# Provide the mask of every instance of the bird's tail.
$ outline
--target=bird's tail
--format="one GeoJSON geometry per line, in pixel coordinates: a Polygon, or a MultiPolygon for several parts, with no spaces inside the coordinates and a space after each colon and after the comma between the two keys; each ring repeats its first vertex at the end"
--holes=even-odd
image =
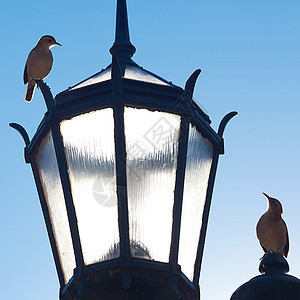
{"type": "Polygon", "coordinates": [[[32,99],[34,92],[36,84],[32,81],[29,81],[28,84],[25,97],[25,101],[30,102],[32,99]]]}

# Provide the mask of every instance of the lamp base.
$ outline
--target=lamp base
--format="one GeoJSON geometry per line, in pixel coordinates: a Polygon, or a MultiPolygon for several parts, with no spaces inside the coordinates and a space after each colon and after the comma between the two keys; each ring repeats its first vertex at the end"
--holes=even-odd
{"type": "Polygon", "coordinates": [[[69,282],[61,291],[60,300],[120,300],[124,299],[163,300],[170,299],[199,300],[199,287],[196,288],[184,275],[181,271],[179,265],[177,272],[171,271],[170,264],[133,258],[131,267],[121,267],[118,260],[113,260],[88,266],[81,272],[76,272],[69,282]]]}

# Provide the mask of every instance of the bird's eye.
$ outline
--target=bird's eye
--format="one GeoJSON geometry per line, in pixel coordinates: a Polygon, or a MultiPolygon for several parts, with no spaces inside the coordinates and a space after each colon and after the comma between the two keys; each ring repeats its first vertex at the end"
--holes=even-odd
{"type": "Polygon", "coordinates": [[[52,42],[52,40],[50,39],[47,40],[50,42],[52,42]]]}

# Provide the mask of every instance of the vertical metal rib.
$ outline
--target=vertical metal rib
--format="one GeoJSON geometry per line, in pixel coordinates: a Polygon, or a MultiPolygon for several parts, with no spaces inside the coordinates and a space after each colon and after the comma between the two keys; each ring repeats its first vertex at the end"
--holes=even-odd
{"type": "MultiPolygon", "coordinates": [[[[195,264],[193,283],[197,285],[199,281],[201,266],[204,248],[205,239],[207,230],[208,220],[211,203],[213,190],[216,174],[219,157],[220,154],[224,154],[224,142],[219,152],[214,149],[214,152],[212,164],[209,178],[207,191],[205,204],[202,219],[202,224],[199,241],[197,253],[197,258],[195,264]]],[[[237,113],[236,111],[226,114],[220,123],[218,131],[218,135],[222,138],[225,128],[228,123],[237,113]]]]}
{"type": "Polygon", "coordinates": [[[78,269],[82,269],[84,265],[84,261],[83,256],[80,239],[77,218],[73,200],[70,181],[68,171],[68,167],[63,146],[63,143],[59,128],[59,124],[54,123],[51,128],[53,138],[54,146],[58,164],[58,167],[64,195],[66,207],[69,223],[72,240],[74,251],[76,266],[78,269]]]}
{"type": "MultiPolygon", "coordinates": [[[[183,116],[181,118],[180,132],[178,150],[178,154],[175,186],[174,195],[173,221],[172,232],[171,248],[170,253],[170,263],[174,264],[178,264],[178,257],[179,245],[180,231],[181,219],[182,207],[184,184],[185,173],[186,165],[186,160],[188,143],[189,127],[189,121],[187,117],[183,116]]],[[[182,102],[191,104],[195,85],[198,77],[202,70],[197,69],[191,75],[186,82],[185,86],[185,90],[181,98],[182,102]]]]}
{"type": "Polygon", "coordinates": [[[129,288],[131,282],[131,278],[129,270],[131,263],[131,255],[129,233],[128,207],[127,190],[126,158],[126,143],[125,139],[124,116],[123,94],[122,81],[120,67],[117,56],[113,56],[112,65],[112,101],[114,105],[113,111],[114,117],[115,155],[116,159],[116,182],[117,186],[118,208],[119,233],[120,237],[120,259],[122,270],[122,284],[124,288],[129,288]]]}
{"type": "Polygon", "coordinates": [[[129,239],[128,211],[127,196],[127,187],[126,164],[125,136],[124,133],[124,108],[121,106],[114,107],[115,136],[115,142],[116,164],[117,187],[118,205],[119,224],[120,236],[120,243],[121,257],[125,256],[130,254],[129,239]]]}
{"type": "Polygon", "coordinates": [[[213,190],[215,179],[218,162],[219,157],[219,153],[215,152],[213,156],[212,164],[210,172],[207,191],[204,209],[202,217],[202,225],[200,233],[200,237],[197,252],[197,258],[195,264],[193,283],[197,285],[199,281],[201,266],[203,254],[205,240],[207,229],[208,220],[211,203],[213,190]]]}
{"type": "Polygon", "coordinates": [[[187,147],[188,143],[189,126],[189,122],[186,117],[182,117],[181,120],[179,141],[178,150],[176,177],[174,196],[173,218],[172,235],[170,256],[170,263],[177,264],[178,260],[179,243],[182,206],[183,197],[184,183],[186,164],[187,147]]]}
{"type": "Polygon", "coordinates": [[[180,233],[181,219],[182,209],[183,195],[185,174],[186,164],[186,160],[188,140],[189,128],[189,120],[185,117],[181,117],[180,132],[179,136],[178,149],[177,162],[176,177],[174,193],[173,219],[172,230],[171,244],[169,261],[171,274],[173,274],[169,281],[174,294],[178,297],[183,296],[178,288],[177,280],[177,276],[179,272],[178,266],[178,259],[179,247],[180,233]]]}

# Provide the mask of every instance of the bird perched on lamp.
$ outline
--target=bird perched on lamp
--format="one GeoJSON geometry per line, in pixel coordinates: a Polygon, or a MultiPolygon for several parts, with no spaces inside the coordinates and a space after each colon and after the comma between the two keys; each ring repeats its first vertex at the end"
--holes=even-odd
{"type": "Polygon", "coordinates": [[[267,195],[268,194],[262,193],[267,197],[268,201],[268,208],[266,212],[262,215],[257,224],[256,229],[257,236],[263,249],[267,253],[279,253],[286,257],[287,257],[289,249],[289,240],[287,227],[285,222],[282,218],[283,209],[280,201],[267,195]]]}
{"type": "Polygon", "coordinates": [[[28,82],[25,98],[26,101],[29,102],[32,100],[33,95],[36,84],[32,79],[37,79],[42,80],[49,74],[52,68],[53,62],[53,58],[52,53],[50,49],[52,46],[57,45],[61,46],[61,44],[57,42],[53,36],[49,35],[46,35],[41,37],[37,44],[30,52],[27,59],[24,71],[23,79],[25,86],[28,82]]]}

